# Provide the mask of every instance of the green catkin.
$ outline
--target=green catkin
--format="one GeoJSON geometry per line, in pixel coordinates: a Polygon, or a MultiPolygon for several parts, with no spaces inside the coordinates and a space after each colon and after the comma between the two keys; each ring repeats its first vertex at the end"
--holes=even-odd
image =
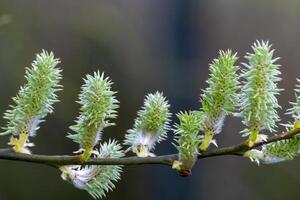
{"type": "Polygon", "coordinates": [[[218,58],[213,60],[209,67],[210,73],[210,77],[207,82],[208,84],[208,88],[206,88],[201,96],[201,102],[202,106],[201,110],[202,120],[202,129],[204,132],[204,137],[200,146],[200,151],[205,151],[214,140],[213,139],[214,134],[217,134],[221,132],[222,126],[226,115],[233,113],[238,101],[237,95],[236,93],[239,87],[239,78],[237,74],[238,66],[234,66],[237,59],[236,54],[233,54],[231,50],[226,51],[220,51],[218,58]]]}
{"type": "Polygon", "coordinates": [[[263,145],[261,150],[254,149],[254,150],[247,151],[243,156],[248,157],[253,161],[257,162],[258,164],[261,162],[265,164],[271,164],[294,159],[294,157],[298,156],[300,152],[300,136],[298,135],[297,135],[292,138],[275,142],[265,145],[263,145]]]}
{"type": "Polygon", "coordinates": [[[155,147],[156,143],[158,143],[166,139],[168,128],[169,130],[169,124],[171,113],[170,115],[169,109],[170,105],[161,92],[155,92],[157,93],[147,95],[144,101],[144,105],[140,111],[138,111],[138,116],[135,120],[134,127],[128,131],[125,137],[124,144],[130,146],[129,148],[140,157],[155,156],[151,152],[155,147]]]}
{"type": "Polygon", "coordinates": [[[287,128],[291,128],[295,129],[300,128],[300,84],[299,86],[300,81],[298,78],[297,80],[298,84],[296,84],[295,95],[295,102],[293,102],[289,103],[293,106],[289,109],[288,109],[286,114],[291,115],[293,117],[294,121],[293,126],[287,128]]]}
{"type": "Polygon", "coordinates": [[[190,174],[190,171],[194,164],[198,154],[198,149],[201,139],[199,135],[201,118],[199,116],[196,112],[190,112],[192,111],[188,112],[181,112],[177,114],[177,116],[179,120],[179,124],[176,124],[174,129],[175,135],[175,143],[174,145],[179,152],[179,159],[173,162],[173,168],[177,169],[182,175],[186,174],[190,174]]]}
{"type": "Polygon", "coordinates": [[[100,74],[100,72],[95,72],[93,76],[87,75],[84,80],[84,84],[81,89],[81,93],[79,95],[79,100],[78,102],[81,106],[80,110],[80,114],[76,121],[76,124],[70,127],[75,133],[67,136],[75,142],[80,144],[82,155],[81,156],[82,161],[86,161],[90,157],[93,152],[94,146],[98,143],[101,138],[102,130],[106,127],[113,125],[115,125],[108,120],[116,118],[117,114],[116,109],[119,107],[115,95],[117,93],[111,90],[112,83],[108,77],[104,78],[104,73],[100,74]]]}
{"type": "MultiPolygon", "coordinates": [[[[77,188],[85,190],[95,199],[105,197],[106,193],[115,188],[114,182],[120,181],[120,175],[122,171],[121,166],[113,165],[93,165],[91,166],[63,166],[59,168],[62,172],[61,177],[65,180],[70,182],[77,188]]],[[[114,140],[107,142],[109,143],[104,143],[100,145],[100,149],[95,153],[95,157],[104,159],[107,158],[120,158],[124,156],[123,152],[120,145],[114,140]]]]}
{"type": "Polygon", "coordinates": [[[262,42],[257,41],[252,47],[253,53],[248,53],[245,57],[249,62],[244,64],[245,69],[243,69],[242,74],[244,81],[241,93],[240,105],[241,111],[238,115],[243,118],[243,122],[247,127],[242,132],[245,136],[249,135],[248,144],[251,148],[257,141],[265,140],[266,136],[259,134],[263,130],[269,130],[271,133],[279,120],[277,109],[280,107],[276,98],[280,91],[277,86],[277,82],[281,80],[278,76],[282,73],[278,70],[280,65],[274,63],[280,58],[273,58],[274,50],[271,49],[271,45],[267,42],[262,41],[262,42]]]}
{"type": "Polygon", "coordinates": [[[59,82],[61,78],[61,70],[57,66],[60,62],[58,58],[54,58],[54,54],[43,50],[41,54],[37,54],[36,58],[32,63],[32,68],[26,68],[26,73],[25,77],[27,82],[19,91],[16,97],[13,98],[14,103],[9,110],[7,110],[3,117],[8,120],[5,128],[4,126],[5,132],[1,135],[12,134],[12,136],[9,144],[13,146],[13,151],[21,153],[31,153],[27,147],[33,146],[33,143],[29,143],[29,137],[33,137],[38,129],[39,125],[48,114],[53,112],[53,104],[58,101],[56,94],[57,91],[61,90],[61,86],[59,82]]]}

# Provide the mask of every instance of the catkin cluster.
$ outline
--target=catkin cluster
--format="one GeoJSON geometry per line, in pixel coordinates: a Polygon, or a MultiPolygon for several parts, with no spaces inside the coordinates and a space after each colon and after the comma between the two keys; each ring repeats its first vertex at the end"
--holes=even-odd
{"type": "MultiPolygon", "coordinates": [[[[90,158],[117,159],[124,157],[126,153],[132,152],[138,157],[144,157],[155,156],[155,146],[167,139],[170,131],[174,132],[174,146],[178,152],[177,158],[173,163],[172,167],[179,171],[180,175],[185,176],[190,175],[197,158],[213,144],[217,145],[214,135],[221,133],[223,124],[226,117],[231,116],[239,117],[245,128],[240,132],[249,138],[245,141],[250,150],[243,155],[258,163],[272,163],[290,160],[299,155],[300,151],[300,135],[291,138],[262,145],[261,148],[253,148],[259,143],[267,139],[266,132],[272,133],[280,120],[277,111],[279,107],[277,97],[282,90],[278,88],[278,83],[281,79],[279,69],[278,58],[274,56],[274,51],[268,42],[256,41],[252,46],[252,51],[245,55],[246,62],[239,67],[237,54],[230,50],[220,51],[218,56],[209,66],[210,75],[207,81],[207,88],[203,90],[200,96],[200,109],[190,111],[181,111],[176,114],[178,122],[171,125],[170,104],[161,91],[147,94],[144,100],[142,108],[137,112],[137,116],[133,123],[133,127],[126,132],[123,144],[127,150],[123,151],[122,145],[115,140],[102,141],[102,136],[106,127],[114,125],[113,121],[117,116],[117,110],[120,104],[116,96],[117,92],[112,89],[113,83],[108,77],[98,71],[84,78],[79,97],[80,111],[74,125],[70,126],[71,132],[66,136],[79,144],[78,150],[79,160],[83,165],[58,166],[62,173],[62,179],[72,183],[75,187],[86,191],[95,198],[100,198],[115,187],[114,183],[120,180],[121,166],[111,165],[84,165],[90,158]]],[[[62,79],[61,70],[57,65],[61,62],[50,52],[42,51],[33,62],[31,67],[26,69],[25,76],[27,82],[13,99],[14,104],[5,112],[4,117],[7,121],[2,135],[10,134],[9,144],[15,152],[30,154],[29,148],[35,145],[28,140],[36,135],[40,125],[48,114],[53,113],[53,104],[58,101],[56,92],[63,88],[58,82],[62,79]]],[[[300,84],[297,84],[295,91],[296,100],[291,103],[291,107],[286,113],[294,119],[288,124],[284,126],[291,131],[300,129],[300,84]]]]}

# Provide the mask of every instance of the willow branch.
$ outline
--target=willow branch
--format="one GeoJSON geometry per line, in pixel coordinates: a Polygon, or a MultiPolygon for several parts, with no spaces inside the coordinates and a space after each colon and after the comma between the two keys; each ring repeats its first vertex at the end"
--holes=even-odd
{"type": "MultiPolygon", "coordinates": [[[[61,155],[56,155],[52,156],[48,155],[26,154],[16,153],[9,149],[0,149],[0,159],[5,160],[10,160],[27,162],[43,164],[52,166],[73,165],[136,165],[153,164],[168,165],[172,165],[173,161],[177,159],[178,155],[177,154],[173,154],[154,157],[148,157],[144,158],[136,157],[127,157],[115,159],[107,159],[91,158],[87,161],[83,163],[80,161],[79,156],[61,155]]],[[[246,141],[237,145],[215,149],[203,152],[198,156],[198,159],[203,159],[209,157],[221,156],[228,155],[233,155],[242,156],[246,151],[262,146],[262,145],[282,140],[289,139],[293,137],[300,132],[300,128],[285,132],[283,132],[277,135],[269,137],[266,141],[256,143],[253,147],[249,147],[246,141]]]]}

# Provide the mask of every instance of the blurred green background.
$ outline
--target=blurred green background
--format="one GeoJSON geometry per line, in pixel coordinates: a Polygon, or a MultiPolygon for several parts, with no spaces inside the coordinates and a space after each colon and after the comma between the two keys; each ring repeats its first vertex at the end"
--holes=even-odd
{"type": "MultiPolygon", "coordinates": [[[[279,86],[286,89],[279,98],[282,108],[279,112],[283,122],[289,119],[283,115],[288,106],[288,102],[294,99],[293,89],[297,76],[300,77],[300,40],[300,2],[296,0],[255,0],[249,1],[227,0],[163,0],[131,0],[127,1],[109,0],[91,0],[83,1],[75,0],[53,1],[33,0],[0,0],[0,113],[4,112],[12,102],[11,98],[24,82],[24,68],[29,66],[36,53],[44,49],[53,51],[62,61],[64,91],[59,93],[61,101],[55,105],[55,113],[47,118],[47,122],[43,124],[38,135],[33,141],[36,145],[32,152],[42,154],[69,154],[78,147],[65,137],[78,113],[79,105],[75,104],[83,76],[96,70],[103,71],[113,79],[121,105],[117,121],[117,126],[105,129],[104,139],[115,138],[122,140],[127,129],[132,127],[136,112],[140,108],[145,94],[158,90],[163,91],[172,104],[172,112],[199,108],[199,98],[200,90],[206,87],[205,81],[208,77],[208,64],[217,54],[218,50],[230,48],[239,53],[240,62],[245,61],[243,55],[250,50],[250,45],[257,39],[269,40],[277,50],[276,55],[281,57],[283,79],[279,86]]],[[[229,156],[206,159],[199,161],[193,171],[193,176],[186,178],[179,177],[176,172],[164,166],[130,166],[125,168],[122,178],[114,192],[109,193],[106,199],[155,200],[207,199],[212,200],[223,199],[264,200],[299,199],[300,195],[300,160],[296,160],[278,164],[258,167],[247,159],[229,156]]],[[[0,160],[0,200],[35,200],[70,199],[74,200],[92,199],[86,192],[75,189],[72,185],[61,180],[58,170],[42,165],[0,160]]],[[[220,146],[234,144],[242,140],[238,132],[243,128],[239,119],[231,118],[226,120],[223,132],[216,137],[220,146]]],[[[176,152],[168,140],[157,147],[156,152],[158,155],[176,152]]],[[[0,146],[5,147],[9,137],[1,137],[0,146]]],[[[4,126],[5,122],[1,117],[0,125],[4,126]]]]}

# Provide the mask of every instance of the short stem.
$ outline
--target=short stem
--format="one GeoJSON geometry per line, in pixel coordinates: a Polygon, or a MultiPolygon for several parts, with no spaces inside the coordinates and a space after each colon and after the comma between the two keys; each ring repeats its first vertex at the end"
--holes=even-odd
{"type": "Polygon", "coordinates": [[[213,130],[207,130],[204,135],[203,141],[200,146],[200,150],[202,151],[206,151],[210,144],[213,138],[213,130]]]}
{"type": "Polygon", "coordinates": [[[255,143],[258,137],[259,133],[259,131],[257,130],[252,130],[249,137],[248,142],[248,146],[250,147],[254,146],[255,143]]]}
{"type": "Polygon", "coordinates": [[[20,153],[25,153],[30,154],[30,152],[26,147],[28,143],[27,142],[29,134],[25,132],[24,132],[20,134],[19,133],[18,138],[12,137],[11,136],[10,142],[9,144],[13,146],[12,148],[15,152],[20,153]]]}
{"type": "Polygon", "coordinates": [[[300,128],[300,120],[298,119],[297,118],[294,122],[293,129],[295,129],[300,128]]]}
{"type": "Polygon", "coordinates": [[[89,159],[92,154],[93,150],[92,148],[87,148],[89,149],[84,149],[84,151],[80,156],[80,161],[85,162],[89,159]]]}

